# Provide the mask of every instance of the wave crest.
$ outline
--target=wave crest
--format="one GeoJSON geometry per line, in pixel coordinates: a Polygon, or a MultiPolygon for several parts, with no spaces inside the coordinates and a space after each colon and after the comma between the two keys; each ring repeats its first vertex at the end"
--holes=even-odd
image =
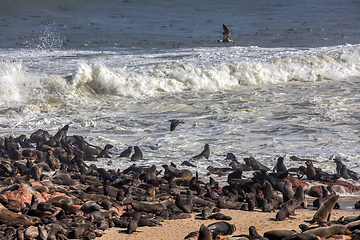
{"type": "MultiPolygon", "coordinates": [[[[141,55],[141,62],[136,55],[126,56],[131,62],[121,61],[118,55],[106,55],[107,61],[100,57],[88,62],[80,54],[74,63],[76,67],[73,74],[69,77],[60,76],[60,72],[67,72],[72,65],[66,66],[55,74],[48,74],[29,71],[24,63],[20,61],[6,61],[0,62],[0,98],[5,101],[62,101],[77,100],[82,101],[86,98],[113,96],[141,98],[157,96],[166,93],[197,92],[213,92],[230,90],[240,86],[274,84],[280,84],[295,81],[311,84],[313,82],[326,80],[333,81],[356,78],[360,78],[360,54],[357,46],[306,50],[284,50],[233,48],[207,49],[198,49],[187,55],[182,54],[180,58],[177,53],[165,54],[141,55]]],[[[66,53],[59,52],[59,59],[66,63],[67,59],[66,53]]]]}

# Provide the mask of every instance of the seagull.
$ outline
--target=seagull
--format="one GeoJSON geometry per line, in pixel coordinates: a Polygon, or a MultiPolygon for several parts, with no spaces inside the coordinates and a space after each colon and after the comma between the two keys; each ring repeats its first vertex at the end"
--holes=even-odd
{"type": "Polygon", "coordinates": [[[184,124],[184,122],[176,119],[173,119],[168,121],[171,122],[170,129],[170,131],[174,131],[177,126],[181,123],[184,124]]]}
{"type": "Polygon", "coordinates": [[[223,34],[223,38],[222,40],[218,40],[219,43],[233,43],[234,41],[229,39],[229,37],[231,33],[227,27],[223,24],[223,29],[225,31],[221,34],[223,34]]]}

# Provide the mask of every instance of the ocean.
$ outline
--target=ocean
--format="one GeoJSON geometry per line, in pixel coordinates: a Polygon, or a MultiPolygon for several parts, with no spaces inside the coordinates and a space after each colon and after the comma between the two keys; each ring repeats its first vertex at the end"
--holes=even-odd
{"type": "Polygon", "coordinates": [[[211,0],[189,1],[100,0],[52,1],[46,0],[20,1],[1,0],[0,5],[0,136],[18,136],[25,133],[28,137],[38,129],[48,130],[52,135],[66,124],[70,124],[68,135],[82,135],[90,143],[101,147],[112,143],[111,159],[100,159],[96,164],[102,167],[124,169],[134,163],[127,159],[119,158],[119,154],[129,146],[140,146],[145,160],[137,161],[138,166],[156,164],[160,170],[162,164],[174,163],[182,169],[181,163],[200,153],[205,144],[210,144],[211,158],[193,162],[198,168],[189,168],[205,177],[208,166],[225,167],[230,163],[224,158],[228,152],[234,153],[240,161],[250,156],[272,169],[280,155],[284,157],[287,168],[305,164],[288,159],[291,155],[314,160],[314,165],[331,173],[335,172],[334,158],[340,158],[347,167],[360,173],[360,15],[360,1],[354,0],[283,1],[211,0]],[[217,43],[222,37],[223,23],[230,29],[233,43],[217,43]],[[179,119],[185,122],[174,131],[169,131],[169,119],[179,119]]]}

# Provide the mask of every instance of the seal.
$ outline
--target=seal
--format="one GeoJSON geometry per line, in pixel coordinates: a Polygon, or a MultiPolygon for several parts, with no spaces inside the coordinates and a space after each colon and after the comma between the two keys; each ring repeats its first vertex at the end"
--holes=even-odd
{"type": "Polygon", "coordinates": [[[227,153],[225,160],[237,161],[237,157],[232,153],[227,153]]]}
{"type": "Polygon", "coordinates": [[[244,159],[246,165],[250,165],[253,170],[259,170],[270,171],[270,169],[264,165],[262,164],[253,157],[248,157],[250,158],[244,158],[244,159]]]}
{"type": "Polygon", "coordinates": [[[287,171],[287,169],[283,161],[284,161],[284,158],[283,157],[279,157],[277,160],[276,166],[275,166],[273,170],[276,170],[276,172],[282,172],[287,171]]]}
{"type": "Polygon", "coordinates": [[[349,174],[348,176],[348,171],[346,165],[342,165],[340,169],[340,177],[343,177],[345,179],[350,179],[349,174]]]}
{"type": "Polygon", "coordinates": [[[267,240],[267,239],[261,236],[257,231],[255,227],[256,226],[250,226],[249,229],[249,235],[245,235],[245,234],[234,236],[234,240],[236,239],[253,240],[259,239],[260,240],[267,240]]]}
{"type": "Polygon", "coordinates": [[[282,240],[317,240],[320,239],[316,236],[311,234],[301,233],[296,233],[296,234],[282,238],[282,240]]]}
{"type": "Polygon", "coordinates": [[[338,195],[333,195],[328,198],[328,199],[318,210],[315,214],[314,214],[312,222],[324,222],[329,221],[331,214],[332,210],[334,207],[339,197],[338,195]]]}
{"type": "Polygon", "coordinates": [[[219,43],[233,43],[234,41],[229,39],[229,37],[231,33],[227,27],[223,24],[223,31],[222,36],[223,34],[223,38],[222,40],[218,40],[219,43]]]}
{"type": "Polygon", "coordinates": [[[130,155],[132,151],[132,147],[130,145],[127,149],[122,152],[121,153],[119,157],[130,157],[130,155]]]}
{"type": "Polygon", "coordinates": [[[66,135],[69,128],[69,125],[66,125],[61,129],[47,142],[45,143],[51,147],[60,146],[60,142],[66,135]]]}
{"type": "Polygon", "coordinates": [[[48,238],[46,239],[51,240],[55,240],[59,238],[56,235],[59,233],[66,234],[67,230],[63,228],[60,224],[53,224],[51,229],[50,230],[48,234],[48,238]]]}
{"type": "Polygon", "coordinates": [[[132,201],[131,204],[132,208],[136,211],[141,211],[151,213],[160,214],[166,207],[163,203],[159,202],[160,203],[154,203],[144,202],[132,201]]]}
{"type": "Polygon", "coordinates": [[[218,213],[213,214],[208,217],[209,219],[222,220],[232,220],[232,217],[230,216],[228,216],[222,213],[218,212],[218,213]]]}
{"type": "Polygon", "coordinates": [[[133,161],[142,160],[143,158],[143,154],[139,147],[137,146],[135,146],[134,149],[135,152],[134,153],[131,157],[131,161],[133,161]]]}
{"type": "Polygon", "coordinates": [[[295,212],[295,209],[299,207],[300,205],[296,199],[293,198],[289,200],[286,203],[282,204],[282,206],[278,213],[276,215],[276,221],[282,221],[286,219],[284,218],[289,218],[291,214],[295,212]]]}
{"type": "Polygon", "coordinates": [[[204,146],[204,150],[199,154],[195,156],[192,157],[191,160],[198,160],[202,158],[204,158],[209,159],[210,153],[210,149],[209,144],[205,144],[204,146]]]}
{"type": "Polygon", "coordinates": [[[203,224],[200,227],[199,231],[199,235],[198,240],[212,240],[212,236],[211,232],[209,228],[203,224]]]}
{"type": "Polygon", "coordinates": [[[325,239],[333,235],[346,235],[351,234],[351,232],[346,226],[342,225],[331,225],[333,226],[314,228],[303,232],[303,233],[315,235],[325,239]]]}
{"type": "Polygon", "coordinates": [[[306,175],[309,180],[316,180],[316,171],[313,165],[312,161],[309,160],[305,162],[306,166],[306,175]]]}
{"type": "Polygon", "coordinates": [[[229,235],[233,234],[236,230],[236,226],[227,222],[221,221],[220,222],[216,222],[209,225],[208,226],[213,236],[224,235],[229,235]]]}
{"type": "Polygon", "coordinates": [[[285,202],[291,199],[295,194],[294,190],[293,192],[292,183],[290,181],[286,179],[285,182],[282,193],[283,195],[283,202],[285,202]]]}
{"type": "Polygon", "coordinates": [[[178,208],[185,213],[191,213],[193,210],[193,201],[191,193],[189,193],[186,202],[184,200],[180,193],[176,196],[175,203],[178,208]]]}
{"type": "Polygon", "coordinates": [[[278,240],[288,236],[291,236],[297,233],[293,230],[273,230],[265,232],[263,236],[266,238],[268,238],[270,240],[278,240]]]}
{"type": "Polygon", "coordinates": [[[172,119],[168,121],[171,122],[170,127],[170,131],[174,131],[176,127],[180,124],[184,124],[184,122],[177,119],[172,119]]]}
{"type": "Polygon", "coordinates": [[[355,180],[359,180],[359,174],[347,168],[346,167],[342,162],[340,159],[336,158],[334,160],[336,164],[336,171],[337,173],[340,177],[344,177],[346,179],[345,177],[351,178],[351,179],[355,180]],[[344,165],[345,167],[345,169],[341,169],[343,168],[344,165]],[[344,176],[342,176],[343,174],[344,176]]]}
{"type": "Polygon", "coordinates": [[[113,145],[109,144],[106,144],[103,150],[98,154],[96,158],[111,158],[111,157],[108,153],[108,152],[112,147],[113,149],[113,145]]]}
{"type": "Polygon", "coordinates": [[[207,217],[210,217],[215,207],[215,204],[213,203],[209,203],[208,205],[203,208],[205,209],[203,209],[201,214],[201,218],[205,220],[209,218],[207,217]]]}
{"type": "Polygon", "coordinates": [[[128,233],[126,234],[130,234],[136,231],[140,218],[140,213],[137,212],[134,216],[132,220],[131,220],[129,224],[126,232],[128,233]]]}

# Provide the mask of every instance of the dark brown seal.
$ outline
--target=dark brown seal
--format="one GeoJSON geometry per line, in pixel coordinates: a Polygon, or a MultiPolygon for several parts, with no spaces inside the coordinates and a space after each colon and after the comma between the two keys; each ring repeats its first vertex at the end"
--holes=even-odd
{"type": "Polygon", "coordinates": [[[121,153],[119,157],[130,157],[130,155],[132,151],[132,147],[130,145],[127,149],[122,152],[121,153]]]}
{"type": "Polygon", "coordinates": [[[212,240],[212,236],[211,232],[209,228],[203,224],[202,224],[199,230],[199,235],[198,240],[212,240]]]}
{"type": "Polygon", "coordinates": [[[209,144],[205,144],[204,146],[204,150],[199,154],[191,158],[193,160],[198,160],[204,157],[204,158],[209,159],[210,153],[210,149],[209,144]]]}
{"type": "Polygon", "coordinates": [[[134,153],[131,157],[131,161],[133,161],[142,160],[143,158],[143,154],[139,147],[137,146],[135,146],[134,149],[135,152],[134,153]]]}

